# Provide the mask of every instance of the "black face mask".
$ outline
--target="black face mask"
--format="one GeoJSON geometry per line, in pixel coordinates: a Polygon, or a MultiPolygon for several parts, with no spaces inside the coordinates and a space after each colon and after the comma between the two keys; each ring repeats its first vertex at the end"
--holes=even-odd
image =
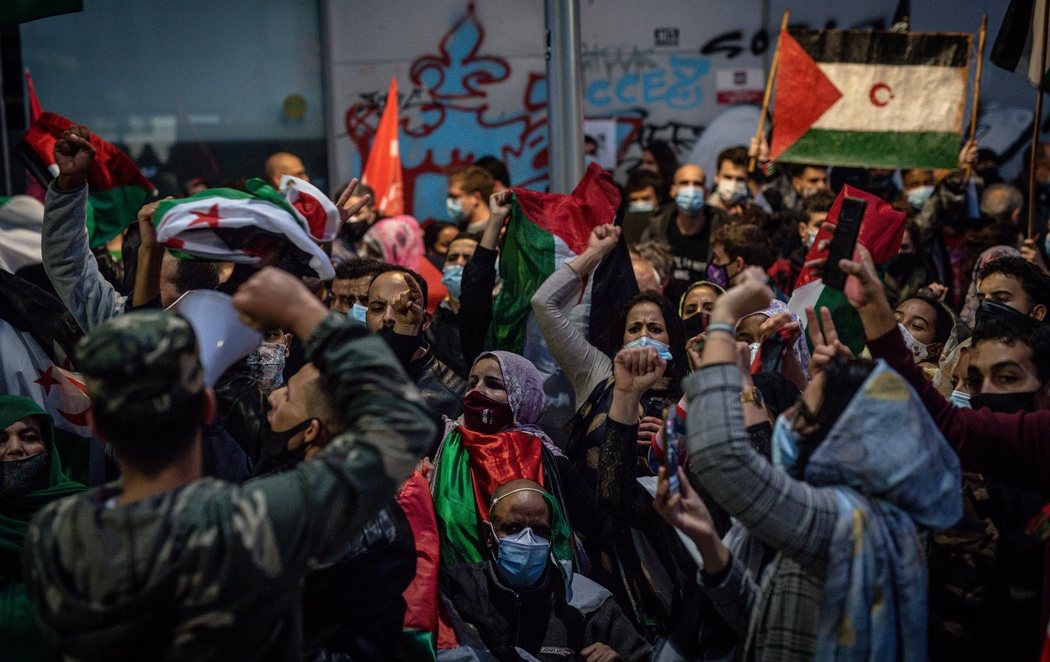
{"type": "Polygon", "coordinates": [[[1027,318],[1027,315],[1003,303],[987,298],[980,303],[975,313],[975,329],[979,329],[991,318],[1003,317],[1008,319],[1027,318]]]}
{"type": "Polygon", "coordinates": [[[907,275],[913,272],[918,262],[918,256],[914,253],[899,253],[892,258],[886,265],[887,272],[895,278],[907,275]]]}
{"type": "Polygon", "coordinates": [[[687,339],[693,338],[705,331],[710,321],[710,313],[705,311],[700,311],[689,317],[682,320],[685,333],[687,339]]]}
{"type": "Polygon", "coordinates": [[[45,451],[30,457],[18,460],[0,462],[0,494],[6,497],[17,497],[46,488],[48,483],[50,463],[50,454],[45,451]]]}
{"type": "Polygon", "coordinates": [[[294,451],[289,451],[288,444],[293,437],[307,428],[315,418],[309,418],[284,431],[273,431],[268,424],[264,425],[260,431],[260,446],[263,454],[271,458],[279,458],[285,456],[301,456],[308,445],[304,444],[294,451]]]}
{"type": "Polygon", "coordinates": [[[343,224],[340,229],[339,234],[342,239],[348,243],[355,244],[363,240],[363,238],[370,226],[367,221],[348,221],[343,224]]]}
{"type": "Polygon", "coordinates": [[[997,413],[1012,413],[1020,411],[1035,412],[1035,397],[1038,391],[1025,392],[982,394],[971,397],[971,407],[975,410],[986,407],[997,413]]]}

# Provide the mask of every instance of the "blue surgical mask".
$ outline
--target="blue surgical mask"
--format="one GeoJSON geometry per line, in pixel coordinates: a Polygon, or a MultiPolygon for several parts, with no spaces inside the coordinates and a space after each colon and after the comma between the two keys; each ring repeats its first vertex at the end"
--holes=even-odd
{"type": "Polygon", "coordinates": [[[540,580],[546,567],[550,552],[550,541],[537,535],[529,526],[516,533],[499,539],[493,528],[493,535],[497,538],[498,544],[495,561],[501,577],[509,587],[517,591],[526,590],[536,586],[540,580]]]}
{"type": "Polygon", "coordinates": [[[1050,232],[1047,232],[1046,236],[1044,239],[1044,253],[1048,256],[1050,256],[1050,232]]]}
{"type": "Polygon", "coordinates": [[[771,443],[772,461],[774,465],[782,468],[791,475],[798,460],[800,438],[797,432],[793,429],[791,420],[782,413],[776,420],[774,425],[771,443]]]}
{"type": "Polygon", "coordinates": [[[673,358],[668,346],[662,342],[654,339],[648,336],[643,336],[624,345],[622,349],[641,348],[651,348],[655,349],[659,357],[670,362],[673,358]]]}
{"type": "Polygon", "coordinates": [[[932,195],[935,188],[931,185],[925,185],[909,189],[906,193],[907,198],[912,207],[916,209],[922,209],[926,202],[932,195]]]}
{"type": "Polygon", "coordinates": [[[950,402],[957,408],[971,408],[970,399],[970,394],[963,391],[953,390],[949,397],[950,402]]]}
{"type": "Polygon", "coordinates": [[[704,194],[703,190],[694,186],[687,186],[685,187],[679,187],[675,200],[678,209],[688,215],[693,216],[698,215],[704,204],[704,194]]]}
{"type": "Polygon", "coordinates": [[[640,201],[633,201],[629,203],[628,211],[636,213],[648,213],[655,210],[655,203],[644,201],[638,200],[640,201]]]}
{"type": "Polygon", "coordinates": [[[447,214],[452,221],[459,223],[466,219],[466,215],[461,204],[460,200],[449,197],[446,201],[446,210],[447,214]]]}
{"type": "Polygon", "coordinates": [[[356,302],[347,313],[348,317],[365,325],[366,321],[367,307],[364,306],[356,302]]]}
{"type": "Polygon", "coordinates": [[[448,290],[451,297],[456,300],[459,300],[461,294],[462,278],[464,267],[461,265],[446,265],[443,270],[442,282],[448,290]]]}

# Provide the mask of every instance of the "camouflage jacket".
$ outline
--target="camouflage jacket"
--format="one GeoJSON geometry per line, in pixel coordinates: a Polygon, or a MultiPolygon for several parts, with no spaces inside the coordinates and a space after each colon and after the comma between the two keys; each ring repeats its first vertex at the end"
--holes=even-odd
{"type": "Polygon", "coordinates": [[[381,338],[333,313],[312,334],[306,347],[349,427],[318,456],[285,473],[257,479],[238,486],[211,479],[200,480],[153,498],[117,507],[110,501],[121,489],[115,483],[50,505],[30,525],[23,563],[28,592],[45,636],[73,658],[116,660],[209,660],[294,659],[300,656],[301,585],[308,566],[336,554],[393,496],[437,431],[416,390],[381,338]]]}

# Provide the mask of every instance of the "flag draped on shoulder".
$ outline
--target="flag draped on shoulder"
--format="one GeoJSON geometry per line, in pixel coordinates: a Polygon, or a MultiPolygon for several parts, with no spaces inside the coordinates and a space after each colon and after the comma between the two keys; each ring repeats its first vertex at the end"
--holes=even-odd
{"type": "MultiPolygon", "coordinates": [[[[1011,0],[991,51],[990,62],[1002,68],[1023,75],[1033,84],[1044,89],[1050,89],[1050,72],[1041,68],[1041,61],[1044,53],[1050,54],[1050,45],[1044,42],[1043,36],[1046,32],[1046,18],[1047,4],[1050,0],[1011,0]]],[[[1046,57],[1045,61],[1050,67],[1050,57],[1046,57]]]]}
{"type": "MultiPolygon", "coordinates": [[[[92,248],[102,245],[115,237],[136,220],[138,211],[156,189],[138,169],[129,156],[111,143],[92,133],[90,141],[96,153],[87,178],[89,189],[89,205],[87,223],[89,242],[92,248]]],[[[53,156],[55,143],[74,122],[54,113],[44,111],[23,134],[20,155],[27,159],[30,171],[45,185],[59,172],[53,156]]]]}
{"type": "MultiPolygon", "coordinates": [[[[845,197],[859,198],[868,201],[859,231],[858,242],[869,250],[877,267],[887,262],[899,252],[905,223],[905,213],[894,210],[890,204],[871,194],[845,184],[832,206],[806,257],[806,262],[828,257],[828,246],[820,247],[826,240],[829,245],[845,197]]],[[[818,311],[823,307],[827,307],[831,313],[841,341],[857,355],[863,349],[864,341],[860,318],[842,291],[825,286],[819,274],[811,268],[803,268],[787,307],[802,320],[803,326],[807,324],[805,309],[811,307],[818,311]]]]}
{"type": "Polygon", "coordinates": [[[971,37],[967,34],[790,29],[782,34],[775,92],[771,152],[773,160],[848,166],[929,168],[954,167],[957,161],[966,102],[971,37]]]}
{"type": "MultiPolygon", "coordinates": [[[[527,337],[531,343],[534,335],[527,332],[532,314],[531,299],[539,287],[555,270],[581,253],[586,248],[591,231],[597,226],[614,222],[620,202],[620,193],[611,176],[595,164],[591,164],[574,191],[570,195],[543,193],[516,187],[512,189],[514,196],[500,261],[500,272],[504,286],[494,302],[493,318],[488,347],[527,355],[527,337]]],[[[588,303],[593,283],[589,283],[581,303],[588,303]]]]}
{"type": "Polygon", "coordinates": [[[384,216],[391,217],[400,215],[405,213],[403,194],[403,175],[399,149],[399,137],[398,88],[396,78],[391,80],[385,105],[362,176],[362,182],[372,188],[375,194],[376,209],[384,216]]]}
{"type": "Polygon", "coordinates": [[[334,268],[318,242],[330,240],[337,227],[338,212],[324,194],[303,180],[287,178],[284,195],[258,178],[246,182],[247,191],[225,188],[206,189],[190,197],[160,202],[154,218],[158,242],[186,257],[251,264],[273,261],[290,272],[327,279],[334,278],[334,268]]]}

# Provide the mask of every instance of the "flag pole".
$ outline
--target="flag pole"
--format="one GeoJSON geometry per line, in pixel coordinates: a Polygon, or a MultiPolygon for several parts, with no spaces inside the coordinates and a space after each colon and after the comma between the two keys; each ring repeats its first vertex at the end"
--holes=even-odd
{"type": "MultiPolygon", "coordinates": [[[[979,106],[980,95],[983,64],[983,55],[985,43],[987,22],[987,15],[983,14],[978,39],[978,48],[974,91],[972,103],[968,144],[973,142],[975,137],[979,106]]],[[[964,180],[968,181],[972,174],[972,166],[968,163],[965,168],[965,173],[964,180]]]]}
{"type": "MultiPolygon", "coordinates": [[[[790,14],[790,10],[785,10],[783,16],[782,21],[768,75],[763,99],[758,127],[756,133],[756,139],[761,142],[764,132],[764,127],[772,90],[773,82],[778,65],[780,52],[781,36],[787,29],[790,14]]],[[[748,173],[754,172],[757,160],[755,156],[749,158],[748,169],[748,173]]]]}
{"type": "MultiPolygon", "coordinates": [[[[1028,193],[1028,219],[1027,238],[1031,239],[1034,235],[1035,217],[1035,205],[1036,167],[1038,142],[1042,120],[1042,109],[1044,92],[1042,86],[1043,80],[1041,79],[1036,86],[1037,88],[1036,107],[1032,130],[1031,149],[1029,164],[1028,193]]],[[[1044,12],[1042,24],[1042,37],[1040,53],[1040,73],[1045,77],[1047,64],[1046,59],[1048,32],[1050,25],[1050,2],[1044,2],[1044,12]]]]}

